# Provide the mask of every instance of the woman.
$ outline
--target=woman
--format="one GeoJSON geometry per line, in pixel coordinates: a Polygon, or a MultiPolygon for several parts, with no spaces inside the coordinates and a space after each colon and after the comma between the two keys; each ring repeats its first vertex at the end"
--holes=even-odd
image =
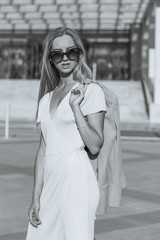
{"type": "Polygon", "coordinates": [[[35,171],[33,197],[31,206],[29,210],[29,218],[30,222],[28,227],[27,240],[93,240],[94,236],[94,223],[95,215],[99,200],[99,189],[95,174],[86,151],[86,147],[92,155],[97,155],[103,143],[103,125],[106,108],[103,90],[95,83],[91,82],[92,73],[86,63],[85,50],[79,37],[74,30],[67,28],[59,28],[50,31],[45,40],[39,95],[39,103],[37,117],[37,122],[41,122],[41,132],[40,143],[35,163],[35,171]]]}

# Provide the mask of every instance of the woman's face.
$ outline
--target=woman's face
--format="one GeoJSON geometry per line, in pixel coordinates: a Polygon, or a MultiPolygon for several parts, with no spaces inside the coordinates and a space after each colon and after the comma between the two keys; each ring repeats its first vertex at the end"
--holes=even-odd
{"type": "MultiPolygon", "coordinates": [[[[57,52],[61,51],[60,52],[64,53],[71,49],[76,48],[76,46],[71,36],[67,35],[62,35],[64,36],[57,37],[53,40],[51,52],[53,51],[57,52]]],[[[61,61],[57,63],[54,63],[54,65],[58,70],[60,74],[67,74],[71,73],[77,64],[77,59],[75,60],[71,60],[65,55],[64,55],[61,61]]]]}

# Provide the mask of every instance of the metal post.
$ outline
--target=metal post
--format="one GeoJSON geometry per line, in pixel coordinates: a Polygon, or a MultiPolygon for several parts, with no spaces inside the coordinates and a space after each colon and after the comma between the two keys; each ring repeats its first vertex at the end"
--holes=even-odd
{"type": "Polygon", "coordinates": [[[93,63],[93,80],[96,80],[97,70],[97,64],[95,63],[93,63]]]}
{"type": "Polygon", "coordinates": [[[150,113],[150,122],[153,123],[160,123],[160,66],[159,68],[160,62],[160,23],[160,6],[157,6],[155,9],[155,60],[154,58],[155,62],[154,67],[155,67],[154,84],[154,96],[153,103],[150,104],[149,115],[150,113]]]}
{"type": "Polygon", "coordinates": [[[8,139],[9,137],[9,116],[10,104],[8,103],[6,104],[5,113],[5,139],[8,139]]]}
{"type": "Polygon", "coordinates": [[[159,25],[160,21],[160,7],[156,7],[155,12],[155,74],[154,91],[154,103],[160,105],[160,66],[159,68],[160,60],[160,29],[159,25]]]}

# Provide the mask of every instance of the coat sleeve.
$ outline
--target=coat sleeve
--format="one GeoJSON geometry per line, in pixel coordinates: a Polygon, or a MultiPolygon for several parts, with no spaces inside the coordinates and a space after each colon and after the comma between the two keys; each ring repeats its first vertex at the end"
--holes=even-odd
{"type": "Polygon", "coordinates": [[[119,104],[117,96],[115,100],[114,107],[112,117],[114,119],[112,119],[115,125],[116,129],[116,135],[113,146],[110,156],[108,166],[108,178],[109,182],[108,195],[108,206],[114,207],[118,207],[120,205],[121,195],[121,191],[126,185],[126,181],[124,173],[122,167],[122,161],[121,142],[120,127],[120,123],[119,104]]]}
{"type": "Polygon", "coordinates": [[[119,109],[118,98],[111,91],[104,87],[104,91],[106,98],[106,103],[108,107],[107,110],[107,114],[105,115],[104,128],[104,142],[97,159],[97,165],[99,169],[98,174],[98,181],[100,192],[100,197],[99,204],[97,210],[96,215],[102,215],[107,213],[107,206],[113,207],[117,207],[120,205],[121,195],[121,189],[126,186],[125,177],[122,168],[121,149],[120,126],[119,109]]]}
{"type": "Polygon", "coordinates": [[[87,86],[87,89],[85,93],[85,96],[80,106],[81,108],[81,110],[84,116],[95,113],[102,111],[106,111],[106,105],[104,93],[100,86],[94,83],[92,83],[87,86]]]}

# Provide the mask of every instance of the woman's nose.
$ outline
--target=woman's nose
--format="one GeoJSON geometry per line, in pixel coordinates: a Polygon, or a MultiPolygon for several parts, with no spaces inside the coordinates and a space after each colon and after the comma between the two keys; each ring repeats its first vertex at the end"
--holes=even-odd
{"type": "Polygon", "coordinates": [[[63,61],[69,60],[67,56],[66,57],[66,53],[63,58],[63,61]]]}

